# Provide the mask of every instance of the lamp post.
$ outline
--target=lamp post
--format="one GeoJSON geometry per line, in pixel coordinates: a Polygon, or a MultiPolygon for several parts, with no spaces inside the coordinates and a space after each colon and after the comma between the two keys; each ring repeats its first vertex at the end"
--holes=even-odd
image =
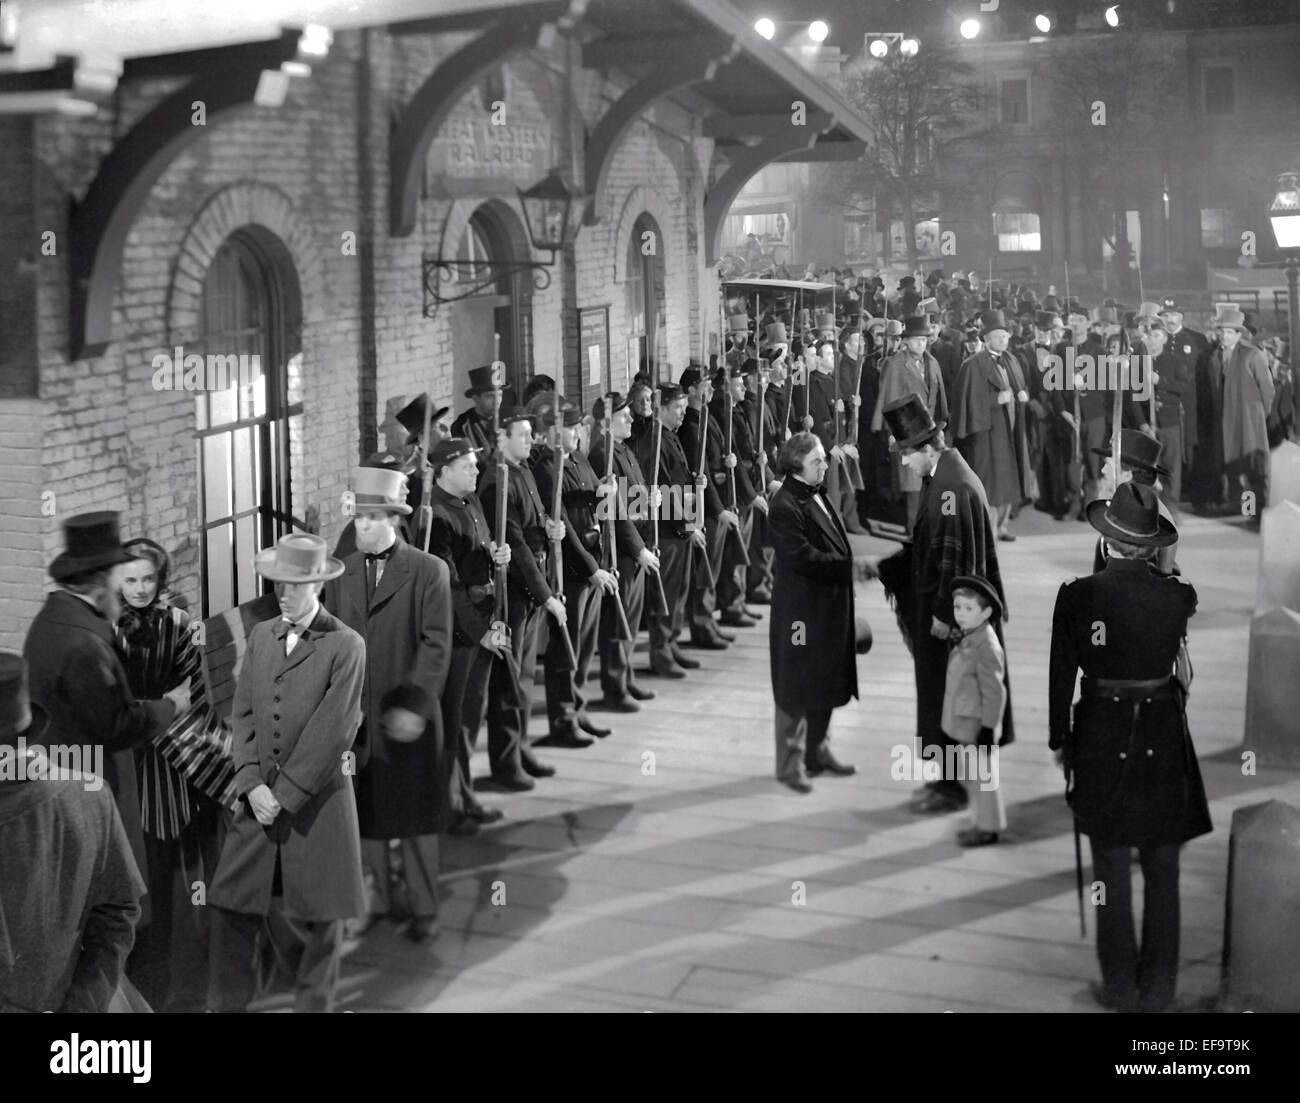
{"type": "Polygon", "coordinates": [[[1279,189],[1269,207],[1269,215],[1274,235],[1279,248],[1289,253],[1285,263],[1285,272],[1288,288],[1289,358],[1294,367],[1300,346],[1300,183],[1300,169],[1291,169],[1279,175],[1279,189]]]}

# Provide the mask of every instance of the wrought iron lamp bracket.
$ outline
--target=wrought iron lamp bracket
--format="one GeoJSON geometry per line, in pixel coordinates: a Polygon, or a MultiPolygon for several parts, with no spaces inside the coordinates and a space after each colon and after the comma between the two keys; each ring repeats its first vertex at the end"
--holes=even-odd
{"type": "Polygon", "coordinates": [[[520,261],[499,262],[425,256],[422,260],[422,276],[424,292],[424,315],[431,318],[439,305],[464,300],[489,291],[504,279],[514,280],[526,273],[531,273],[534,289],[539,292],[549,288],[556,254],[552,252],[548,262],[520,261]]]}

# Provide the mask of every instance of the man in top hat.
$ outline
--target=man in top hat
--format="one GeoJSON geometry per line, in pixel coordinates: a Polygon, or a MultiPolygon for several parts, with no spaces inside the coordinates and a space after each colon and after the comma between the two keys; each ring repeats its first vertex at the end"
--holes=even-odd
{"type": "MultiPolygon", "coordinates": [[[[1162,465],[1163,446],[1159,440],[1138,430],[1124,429],[1121,435],[1121,455],[1119,467],[1115,465],[1110,447],[1097,450],[1104,460],[1100,489],[1102,498],[1112,498],[1118,486],[1130,481],[1138,485],[1151,487],[1159,495],[1163,488],[1162,481],[1169,478],[1170,470],[1162,465]]],[[[1176,563],[1177,541],[1159,548],[1152,561],[1155,568],[1165,574],[1178,574],[1176,563]]],[[[1098,538],[1094,557],[1093,572],[1103,569],[1106,556],[1106,542],[1098,538]]],[[[1171,525],[1175,524],[1172,512],[1162,500],[1159,504],[1160,515],[1171,525]]]]}
{"type": "MultiPolygon", "coordinates": [[[[959,452],[946,446],[943,434],[917,395],[909,394],[884,409],[884,419],[898,451],[921,478],[923,487],[910,547],[880,563],[880,580],[898,600],[899,619],[912,652],[917,694],[917,736],[925,752],[950,761],[945,748],[956,744],[942,731],[942,710],[947,674],[948,640],[955,629],[951,589],[955,577],[977,575],[987,580],[998,593],[1003,613],[995,629],[1005,650],[1001,627],[1010,615],[1000,576],[994,531],[983,485],[959,452]]],[[[912,809],[920,813],[939,813],[965,808],[968,798],[960,779],[945,777],[928,783],[912,809]]],[[[999,746],[1010,744],[1014,737],[1009,683],[999,746]]]]}
{"type": "Polygon", "coordinates": [[[1024,352],[1030,363],[1027,370],[1030,396],[1029,412],[1037,421],[1038,454],[1035,465],[1039,494],[1037,506],[1059,521],[1067,516],[1075,497],[1070,488],[1070,467],[1073,457],[1075,425],[1073,391],[1067,388],[1045,386],[1045,376],[1053,362],[1054,348],[1064,338],[1065,328],[1059,313],[1040,309],[1035,313],[1033,345],[1024,352]]]}
{"type": "Polygon", "coordinates": [[[617,712],[638,712],[639,702],[654,698],[654,692],[638,686],[631,665],[648,587],[655,586],[648,572],[660,572],[660,558],[645,542],[653,539],[648,508],[653,508],[652,493],[630,442],[632,423],[630,400],[615,391],[596,400],[591,413],[596,423],[607,431],[596,434],[589,449],[590,465],[603,483],[597,517],[608,527],[605,517],[611,515],[617,552],[616,573],[620,596],[632,638],[624,641],[614,637],[615,617],[607,614],[600,617],[598,640],[602,697],[590,707],[617,712]],[[612,485],[605,483],[604,473],[610,468],[610,439],[613,443],[612,485]],[[629,508],[632,501],[637,503],[637,509],[629,508]]]}
{"type": "Polygon", "coordinates": [[[1066,773],[1068,800],[1079,832],[1090,836],[1094,880],[1105,886],[1105,906],[1095,909],[1102,984],[1093,986],[1094,999],[1115,1011],[1165,1011],[1174,1000],[1179,960],[1178,853],[1182,843],[1212,830],[1205,793],[1186,723],[1185,691],[1170,674],[1198,598],[1191,584],[1151,569],[1154,552],[1178,538],[1173,523],[1161,517],[1153,489],[1129,483],[1120,486],[1112,499],[1098,499],[1088,506],[1088,520],[1108,544],[1106,569],[1061,585],[1053,612],[1049,675],[1049,744],[1066,773]],[[1144,900],[1141,946],[1134,937],[1130,882],[1132,851],[1136,847],[1144,876],[1144,900]],[[1079,671],[1083,674],[1079,703],[1073,699],[1079,671]]]}
{"type": "MultiPolygon", "coordinates": [[[[559,627],[551,633],[544,657],[548,734],[539,744],[584,748],[592,742],[578,732],[599,737],[610,735],[610,729],[593,722],[587,714],[585,688],[590,664],[596,652],[602,607],[608,594],[617,593],[618,583],[613,573],[604,567],[604,532],[597,516],[600,480],[585,454],[579,450],[579,430],[583,417],[581,408],[561,399],[542,414],[553,430],[564,456],[559,519],[565,522],[565,536],[562,544],[563,574],[562,580],[568,635],[577,666],[569,671],[559,627]]],[[[555,448],[544,444],[533,456],[532,469],[544,505],[554,510],[559,456],[555,448]]]]}
{"type": "Polygon", "coordinates": [[[684,679],[687,670],[698,668],[699,662],[684,655],[676,640],[685,625],[693,555],[705,555],[708,546],[703,526],[699,523],[704,509],[691,464],[677,432],[686,416],[688,398],[679,384],[660,383],[658,425],[640,441],[637,453],[638,463],[659,492],[660,506],[657,522],[661,578],[669,611],[665,613],[653,603],[646,606],[650,650],[650,673],[669,679],[684,679]]]}
{"type": "Polygon", "coordinates": [[[1241,311],[1235,308],[1224,309],[1216,324],[1219,336],[1219,347],[1210,357],[1210,380],[1212,404],[1220,405],[1223,469],[1227,479],[1227,503],[1244,513],[1254,526],[1268,502],[1270,451],[1266,422],[1275,396],[1275,385],[1265,354],[1254,345],[1241,311]],[[1249,511],[1244,508],[1246,491],[1251,494],[1249,511]]]}
{"type": "Polygon", "coordinates": [[[26,661],[18,654],[0,653],[0,887],[0,931],[0,1012],[107,1012],[114,1001],[134,939],[146,886],[135,863],[112,793],[82,774],[48,777],[49,758],[40,749],[46,742],[47,714],[29,700],[26,661]]]}
{"type": "Polygon", "coordinates": [[[231,709],[237,790],[242,800],[224,844],[207,900],[214,910],[209,1008],[218,1011],[244,1011],[255,990],[252,966],[260,928],[293,972],[297,1011],[330,1011],[334,1007],[345,921],[367,914],[354,781],[356,761],[352,746],[361,722],[367,651],[361,636],[321,606],[323,584],[342,575],[345,564],[326,555],[326,542],[318,536],[292,532],[253,558],[256,573],[274,584],[281,617],[259,623],[250,631],[231,709]]]}
{"type": "Polygon", "coordinates": [[[344,573],[325,586],[324,602],[342,622],[362,637],[367,651],[362,700],[363,721],[357,739],[357,801],[366,879],[370,891],[365,929],[390,912],[389,840],[399,840],[410,915],[405,933],[412,941],[424,941],[436,928],[439,861],[438,836],[446,800],[442,757],[444,739],[441,702],[451,662],[452,607],[448,568],[441,559],[409,545],[400,535],[400,520],[411,513],[406,498],[406,477],[398,471],[361,467],[353,475],[357,550],[343,561],[344,573]]]}
{"type": "MultiPolygon", "coordinates": [[[[473,406],[458,416],[452,423],[450,428],[451,436],[465,438],[475,447],[479,449],[485,460],[493,454],[497,443],[493,438],[493,416],[503,399],[503,392],[509,386],[498,389],[493,386],[492,369],[490,365],[471,369],[469,373],[470,384],[463,395],[473,401],[473,406]]],[[[492,465],[485,462],[480,468],[480,479],[492,465]]]]}
{"type": "Polygon", "coordinates": [[[507,568],[512,554],[508,543],[498,546],[475,491],[478,481],[478,451],[464,437],[441,441],[429,456],[435,481],[431,496],[430,549],[448,568],[453,621],[451,660],[441,698],[447,795],[447,830],[454,835],[474,834],[479,824],[495,822],[503,817],[501,809],[482,806],[473,790],[470,765],[484,708],[489,697],[503,701],[519,693],[511,652],[493,626],[496,572],[507,568]]]}
{"type": "Polygon", "coordinates": [[[137,700],[131,692],[128,677],[114,645],[113,627],[119,615],[117,567],[133,557],[122,549],[116,511],[99,511],[72,516],[63,525],[65,550],[49,565],[49,573],[57,586],[33,620],[25,640],[24,655],[29,666],[31,698],[49,718],[47,744],[104,749],[103,776],[113,794],[138,866],[148,876],[133,748],[164,732],[174,718],[188,710],[191,701],[187,682],[154,700],[137,700]]]}
{"type": "MultiPolygon", "coordinates": [[[[873,433],[881,433],[885,428],[883,410],[911,393],[918,396],[934,421],[942,427],[948,420],[948,403],[938,362],[927,350],[932,328],[924,317],[910,317],[904,321],[901,349],[885,360],[881,368],[880,388],[871,424],[873,433]]],[[[908,466],[902,463],[899,453],[892,452],[892,466],[895,490],[904,496],[907,508],[907,525],[909,529],[915,521],[922,487],[921,478],[908,466]]]]}
{"type": "Polygon", "coordinates": [[[954,443],[982,483],[990,506],[995,512],[998,539],[1014,540],[1007,527],[1012,509],[1031,498],[1029,461],[1025,431],[1026,408],[1030,397],[1017,359],[1008,352],[1009,332],[1001,311],[993,310],[981,314],[981,331],[985,349],[965,361],[959,371],[956,393],[952,399],[954,443]]]}
{"type": "MultiPolygon", "coordinates": [[[[506,504],[506,541],[511,548],[506,599],[511,644],[517,675],[517,693],[506,697],[491,693],[486,707],[491,773],[489,787],[507,791],[525,791],[534,788],[534,778],[554,776],[555,768],[539,761],[528,748],[527,731],[541,620],[548,612],[553,619],[552,630],[565,631],[568,614],[564,604],[546,581],[549,541],[565,539],[565,523],[549,516],[527,461],[532,450],[532,418],[517,406],[501,411],[496,445],[504,462],[506,485],[502,488],[500,468],[494,464],[480,478],[479,498],[488,521],[495,531],[502,493],[506,504]]],[[[465,722],[477,725],[481,718],[468,710],[478,703],[465,700],[465,722]]]]}

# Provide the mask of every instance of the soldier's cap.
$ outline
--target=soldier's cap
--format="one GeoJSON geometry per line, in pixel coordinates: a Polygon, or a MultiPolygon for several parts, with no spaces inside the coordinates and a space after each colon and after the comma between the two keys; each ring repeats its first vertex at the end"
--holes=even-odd
{"type": "Polygon", "coordinates": [[[1182,309],[1173,297],[1167,297],[1161,300],[1160,305],[1161,313],[1182,313],[1182,309]]]}
{"type": "Polygon", "coordinates": [[[684,396],[685,392],[682,386],[677,383],[669,382],[665,381],[658,384],[658,388],[660,395],[661,403],[665,404],[673,402],[684,396]]]}
{"type": "Polygon", "coordinates": [[[592,417],[598,421],[603,420],[606,416],[606,401],[608,398],[610,413],[615,413],[628,407],[631,402],[630,395],[624,395],[619,392],[611,392],[607,395],[597,398],[592,408],[592,417]]]}
{"type": "Polygon", "coordinates": [[[745,376],[754,375],[758,373],[762,365],[759,359],[752,357],[745,360],[740,369],[740,373],[745,376]]]}
{"type": "MultiPolygon", "coordinates": [[[[690,388],[698,385],[703,377],[699,367],[691,366],[684,370],[678,382],[683,392],[689,390],[690,388]]],[[[665,397],[665,401],[669,400],[665,397]]]]}
{"type": "Polygon", "coordinates": [[[532,422],[532,416],[523,408],[516,406],[511,406],[500,410],[498,414],[499,429],[509,431],[512,426],[519,422],[532,422]]]}
{"type": "Polygon", "coordinates": [[[973,590],[984,598],[992,612],[991,620],[1001,619],[1003,612],[1003,607],[1001,599],[996,590],[988,580],[981,576],[975,575],[963,575],[954,577],[950,585],[950,593],[955,593],[958,589],[973,590]]]}
{"type": "Polygon", "coordinates": [[[465,455],[482,451],[482,449],[474,446],[468,439],[460,437],[453,437],[439,441],[432,450],[430,456],[430,463],[435,467],[444,466],[451,463],[465,455]]]}

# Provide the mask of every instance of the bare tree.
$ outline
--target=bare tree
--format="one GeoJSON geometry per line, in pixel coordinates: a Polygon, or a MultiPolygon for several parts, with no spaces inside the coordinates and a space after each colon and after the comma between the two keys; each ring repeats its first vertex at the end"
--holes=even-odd
{"type": "Polygon", "coordinates": [[[919,257],[913,230],[921,213],[942,218],[944,203],[951,204],[966,190],[957,177],[940,173],[946,155],[956,143],[969,140],[980,109],[980,97],[974,85],[974,70],[949,47],[927,45],[911,58],[894,51],[882,60],[870,59],[846,72],[839,83],[844,96],[871,123],[875,136],[864,156],[856,162],[823,166],[814,176],[818,199],[830,208],[858,214],[878,212],[887,227],[894,217],[901,219],[906,229],[909,267],[916,268],[919,257]]]}

